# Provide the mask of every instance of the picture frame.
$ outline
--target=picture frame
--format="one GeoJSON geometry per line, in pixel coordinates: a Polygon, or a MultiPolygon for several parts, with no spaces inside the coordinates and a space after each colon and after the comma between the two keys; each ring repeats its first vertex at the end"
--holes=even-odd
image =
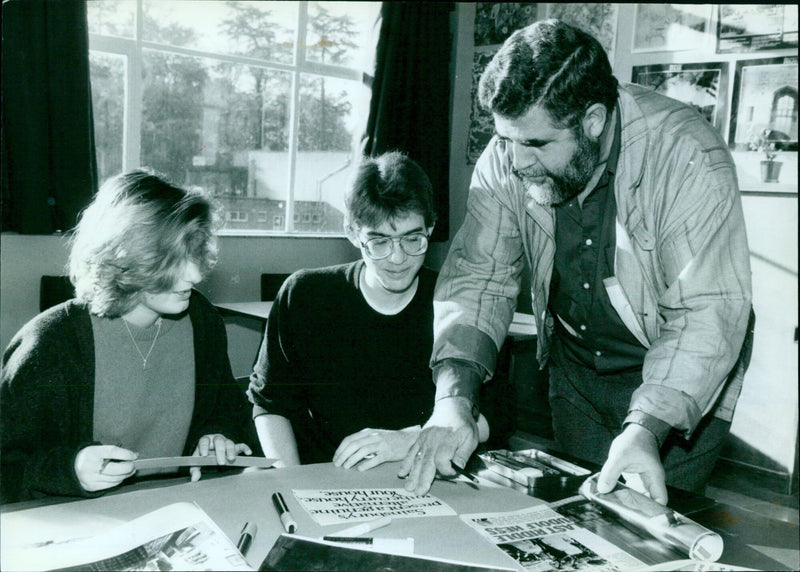
{"type": "Polygon", "coordinates": [[[704,48],[709,43],[711,26],[712,6],[708,4],[670,4],[636,3],[634,10],[634,29],[631,52],[635,53],[665,51],[684,51],[704,48]]]}
{"type": "Polygon", "coordinates": [[[738,151],[748,151],[751,138],[765,129],[772,130],[777,149],[781,151],[797,151],[798,139],[798,65],[796,57],[776,57],[738,61],[735,70],[729,135],[728,142],[731,149],[738,151]]]}
{"type": "Polygon", "coordinates": [[[796,4],[720,4],[717,22],[717,53],[744,53],[778,49],[798,48],[798,8],[796,4]]]}
{"type": "Polygon", "coordinates": [[[728,107],[729,66],[727,62],[699,62],[679,64],[660,64],[637,66],[632,67],[632,82],[652,88],[657,92],[692,106],[716,128],[721,136],[725,137],[725,124],[729,112],[728,107]]]}

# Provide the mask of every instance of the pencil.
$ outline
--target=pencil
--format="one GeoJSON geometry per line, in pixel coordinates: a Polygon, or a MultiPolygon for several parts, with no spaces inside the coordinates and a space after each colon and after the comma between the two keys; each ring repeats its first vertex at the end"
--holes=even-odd
{"type": "Polygon", "coordinates": [[[451,460],[450,464],[452,469],[457,473],[462,476],[474,483],[478,483],[477,479],[472,475],[465,470],[464,468],[460,467],[451,460]]]}

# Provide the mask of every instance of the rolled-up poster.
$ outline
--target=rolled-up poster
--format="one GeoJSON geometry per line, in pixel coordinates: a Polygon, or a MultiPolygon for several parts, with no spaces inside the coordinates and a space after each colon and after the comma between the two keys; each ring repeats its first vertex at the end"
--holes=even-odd
{"type": "Polygon", "coordinates": [[[722,538],[716,533],[631,488],[619,483],[609,493],[599,494],[597,490],[597,482],[599,475],[595,474],[585,480],[579,491],[584,497],[595,503],[614,515],[622,522],[640,532],[645,533],[685,553],[693,560],[708,561],[716,561],[721,557],[724,546],[722,538]]]}

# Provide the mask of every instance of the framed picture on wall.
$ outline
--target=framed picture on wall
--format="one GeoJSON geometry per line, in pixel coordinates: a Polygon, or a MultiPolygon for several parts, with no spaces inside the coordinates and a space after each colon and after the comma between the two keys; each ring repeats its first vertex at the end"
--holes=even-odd
{"type": "Polygon", "coordinates": [[[473,56],[470,123],[467,151],[467,164],[475,164],[480,155],[494,134],[494,123],[492,114],[482,108],[479,104],[477,95],[478,85],[481,75],[488,64],[499,48],[494,48],[486,50],[476,51],[473,56]]]}
{"type": "Polygon", "coordinates": [[[747,52],[798,47],[798,4],[720,4],[717,31],[717,53],[747,52]]]}
{"type": "Polygon", "coordinates": [[[724,62],[701,62],[703,63],[663,64],[640,66],[634,66],[632,70],[632,82],[653,88],[655,91],[688,104],[693,107],[711,123],[724,138],[724,126],[728,111],[727,105],[728,97],[728,64],[724,62]]]}
{"type": "Polygon", "coordinates": [[[780,151],[797,151],[798,137],[798,65],[796,57],[754,59],[737,61],[734,79],[734,91],[732,101],[732,115],[730,124],[729,145],[732,149],[739,151],[748,151],[766,131],[775,148],[780,151]]]}
{"type": "Polygon", "coordinates": [[[474,47],[502,44],[513,32],[537,21],[537,3],[493,2],[477,2],[476,7],[474,37],[474,47]]]}
{"type": "Polygon", "coordinates": [[[690,50],[703,48],[714,37],[708,33],[711,28],[712,6],[695,4],[640,4],[635,4],[634,27],[632,52],[669,51],[690,50]]]}
{"type": "Polygon", "coordinates": [[[546,17],[559,19],[569,24],[582,29],[597,38],[605,50],[612,67],[614,66],[614,56],[617,30],[618,14],[618,4],[606,3],[547,3],[546,17]]]}

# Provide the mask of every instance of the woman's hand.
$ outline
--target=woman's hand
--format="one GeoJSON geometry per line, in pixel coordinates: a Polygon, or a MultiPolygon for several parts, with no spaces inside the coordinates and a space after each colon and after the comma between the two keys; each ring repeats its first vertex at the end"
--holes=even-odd
{"type": "Polygon", "coordinates": [[[401,460],[405,457],[421,430],[420,425],[399,430],[387,430],[366,428],[343,439],[332,458],[335,466],[349,469],[357,465],[360,471],[367,470],[385,462],[401,460]]]}
{"type": "Polygon", "coordinates": [[[84,490],[91,492],[102,490],[115,486],[136,472],[132,462],[139,456],[132,451],[112,445],[92,445],[81,449],[76,456],[74,463],[74,470],[79,481],[84,490]]]}
{"type": "MultiPolygon", "coordinates": [[[[229,462],[233,462],[240,453],[245,453],[247,456],[252,454],[250,447],[244,443],[235,443],[221,434],[209,434],[201,437],[195,450],[192,456],[208,456],[213,453],[216,457],[217,465],[225,465],[229,462]]],[[[201,477],[201,467],[190,467],[191,482],[197,482],[201,477]]]]}

